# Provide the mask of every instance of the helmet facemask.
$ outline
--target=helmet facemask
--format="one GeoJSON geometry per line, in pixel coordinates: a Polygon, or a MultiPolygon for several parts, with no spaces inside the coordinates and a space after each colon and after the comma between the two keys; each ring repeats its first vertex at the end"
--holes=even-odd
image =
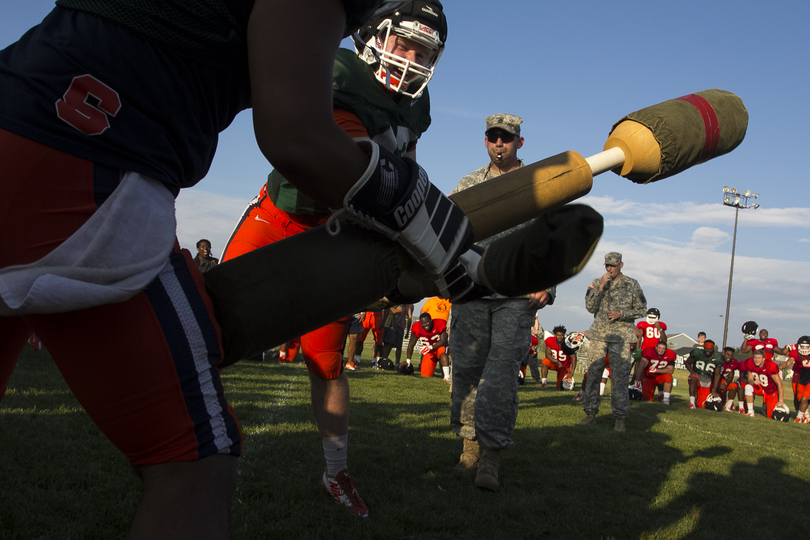
{"type": "Polygon", "coordinates": [[[798,340],[797,347],[798,353],[803,356],[810,356],[810,339],[806,336],[804,336],[798,340]]]}
{"type": "Polygon", "coordinates": [[[444,45],[440,40],[439,32],[427,25],[415,20],[400,20],[396,22],[390,18],[385,18],[377,27],[376,33],[364,44],[358,34],[354,35],[355,47],[360,58],[374,67],[376,78],[389,90],[413,98],[419,97],[432,77],[436,65],[443,51],[444,45]],[[428,52],[423,64],[418,63],[386,51],[395,40],[389,40],[393,36],[409,40],[427,48],[428,52]]]}

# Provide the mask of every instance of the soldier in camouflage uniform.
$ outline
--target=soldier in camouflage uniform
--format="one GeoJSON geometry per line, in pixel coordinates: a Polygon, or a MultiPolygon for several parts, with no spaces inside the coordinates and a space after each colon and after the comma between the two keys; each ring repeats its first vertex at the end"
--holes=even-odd
{"type": "MultiPolygon", "coordinates": [[[[451,424],[454,431],[464,439],[464,449],[455,471],[459,475],[477,470],[475,485],[488,490],[498,490],[499,451],[514,446],[511,436],[518,412],[518,373],[521,361],[525,358],[536,310],[554,301],[555,287],[520,298],[510,298],[495,294],[464,304],[453,304],[452,309],[450,343],[453,354],[453,370],[451,424]]],[[[462,178],[457,187],[460,191],[523,166],[516,153],[525,141],[520,135],[521,117],[505,114],[496,114],[486,118],[485,145],[491,160],[489,164],[462,178]]],[[[482,247],[528,224],[523,224],[479,243],[482,247]]]]}
{"type": "MultiPolygon", "coordinates": [[[[537,355],[533,356],[529,353],[527,363],[533,380],[538,383],[541,381],[541,372],[539,366],[539,361],[537,355]]],[[[531,335],[536,337],[538,340],[538,344],[541,348],[545,338],[544,334],[545,334],[543,327],[539,322],[539,318],[535,316],[534,324],[532,328],[531,335]]]]}
{"type": "Polygon", "coordinates": [[[609,355],[613,381],[613,390],[611,394],[611,403],[613,414],[616,419],[615,431],[626,432],[626,421],[629,416],[629,394],[627,390],[631,366],[631,361],[629,345],[637,340],[634,323],[636,319],[644,317],[647,309],[645,296],[637,281],[622,274],[623,263],[621,253],[611,252],[605,256],[606,273],[592,282],[588,287],[586,294],[586,309],[594,315],[594,322],[587,333],[590,343],[588,355],[591,362],[589,366],[589,374],[583,393],[583,407],[587,417],[578,424],[585,425],[593,424],[600,404],[599,385],[607,356],[609,355]]]}

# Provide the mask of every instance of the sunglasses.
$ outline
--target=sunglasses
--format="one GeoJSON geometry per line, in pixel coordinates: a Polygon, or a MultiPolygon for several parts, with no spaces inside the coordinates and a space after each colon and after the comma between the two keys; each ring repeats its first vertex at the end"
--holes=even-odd
{"type": "Polygon", "coordinates": [[[486,135],[488,142],[493,143],[497,143],[499,138],[503,143],[511,143],[515,139],[515,135],[507,132],[497,130],[495,131],[487,132],[486,135]]]}

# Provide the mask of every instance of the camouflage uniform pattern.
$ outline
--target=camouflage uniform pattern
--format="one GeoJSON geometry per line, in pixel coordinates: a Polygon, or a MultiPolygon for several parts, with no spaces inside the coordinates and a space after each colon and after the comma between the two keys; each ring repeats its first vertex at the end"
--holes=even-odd
{"type": "Polygon", "coordinates": [[[646,297],[637,281],[622,274],[619,279],[608,283],[603,291],[599,291],[600,278],[595,279],[589,286],[586,295],[586,309],[594,315],[594,321],[588,332],[588,337],[590,342],[588,355],[590,361],[588,378],[583,393],[583,408],[586,414],[597,415],[600,403],[599,386],[605,366],[605,359],[609,354],[612,378],[611,406],[614,417],[625,419],[629,417],[629,395],[626,387],[629,381],[631,364],[630,344],[635,342],[634,321],[646,315],[646,297]],[[607,313],[612,310],[620,310],[621,316],[617,321],[609,321],[607,313]]]}
{"type": "MultiPolygon", "coordinates": [[[[491,165],[487,165],[470,173],[460,180],[455,191],[458,192],[483,182],[501,175],[500,171],[496,170],[491,170],[491,165]]],[[[513,232],[530,225],[532,221],[518,225],[484,240],[477,242],[476,245],[485,248],[496,240],[505,237],[513,232]]],[[[508,297],[496,293],[484,298],[495,299],[503,299],[508,297]]],[[[547,290],[554,296],[556,287],[553,287],[547,290]]],[[[520,160],[520,167],[524,163],[520,160]]]]}
{"type": "Polygon", "coordinates": [[[522,298],[477,300],[464,304],[454,304],[452,308],[452,322],[450,332],[450,347],[453,358],[453,377],[451,415],[451,425],[456,434],[467,439],[478,440],[480,445],[492,449],[503,449],[515,447],[511,437],[516,421],[518,409],[518,373],[521,361],[525,357],[529,342],[536,309],[529,308],[527,299],[522,298]]]}
{"type": "Polygon", "coordinates": [[[527,363],[531,375],[534,380],[539,382],[541,379],[541,373],[539,368],[540,364],[540,356],[544,354],[544,330],[543,326],[538,323],[536,330],[532,327],[532,335],[537,337],[538,341],[537,352],[538,357],[529,355],[527,363]]]}
{"type": "Polygon", "coordinates": [[[486,130],[487,132],[493,129],[500,129],[518,136],[520,136],[520,126],[523,122],[523,119],[515,115],[500,113],[492,115],[485,118],[486,130]]]}
{"type": "MultiPolygon", "coordinates": [[[[515,447],[511,435],[515,425],[519,401],[517,393],[519,364],[525,359],[529,345],[536,309],[528,307],[528,298],[509,298],[502,295],[494,294],[462,305],[453,305],[451,309],[450,344],[453,361],[453,377],[451,415],[451,425],[456,434],[471,440],[477,439],[480,445],[492,449],[502,449],[515,447]]],[[[462,178],[455,191],[460,191],[499,175],[487,165],[462,178]]],[[[520,225],[477,244],[484,247],[493,241],[525,225],[520,225]]],[[[547,291],[554,297],[557,288],[552,288],[547,291]]]]}

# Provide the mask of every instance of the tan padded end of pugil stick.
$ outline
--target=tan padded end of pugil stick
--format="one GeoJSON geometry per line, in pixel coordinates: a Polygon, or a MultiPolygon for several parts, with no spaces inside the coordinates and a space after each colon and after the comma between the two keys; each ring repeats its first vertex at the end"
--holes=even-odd
{"type": "Polygon", "coordinates": [[[625,120],[618,124],[609,137],[604,146],[603,151],[615,147],[621,148],[625,155],[625,162],[620,168],[612,169],[618,174],[631,180],[638,181],[650,178],[658,172],[661,164],[661,151],[660,146],[653,133],[649,128],[632,120],[625,120]]]}
{"type": "Polygon", "coordinates": [[[464,212],[472,224],[476,242],[488,238],[583,196],[591,190],[593,183],[591,168],[578,152],[568,151],[526,166],[451,195],[450,197],[464,212]]]}

